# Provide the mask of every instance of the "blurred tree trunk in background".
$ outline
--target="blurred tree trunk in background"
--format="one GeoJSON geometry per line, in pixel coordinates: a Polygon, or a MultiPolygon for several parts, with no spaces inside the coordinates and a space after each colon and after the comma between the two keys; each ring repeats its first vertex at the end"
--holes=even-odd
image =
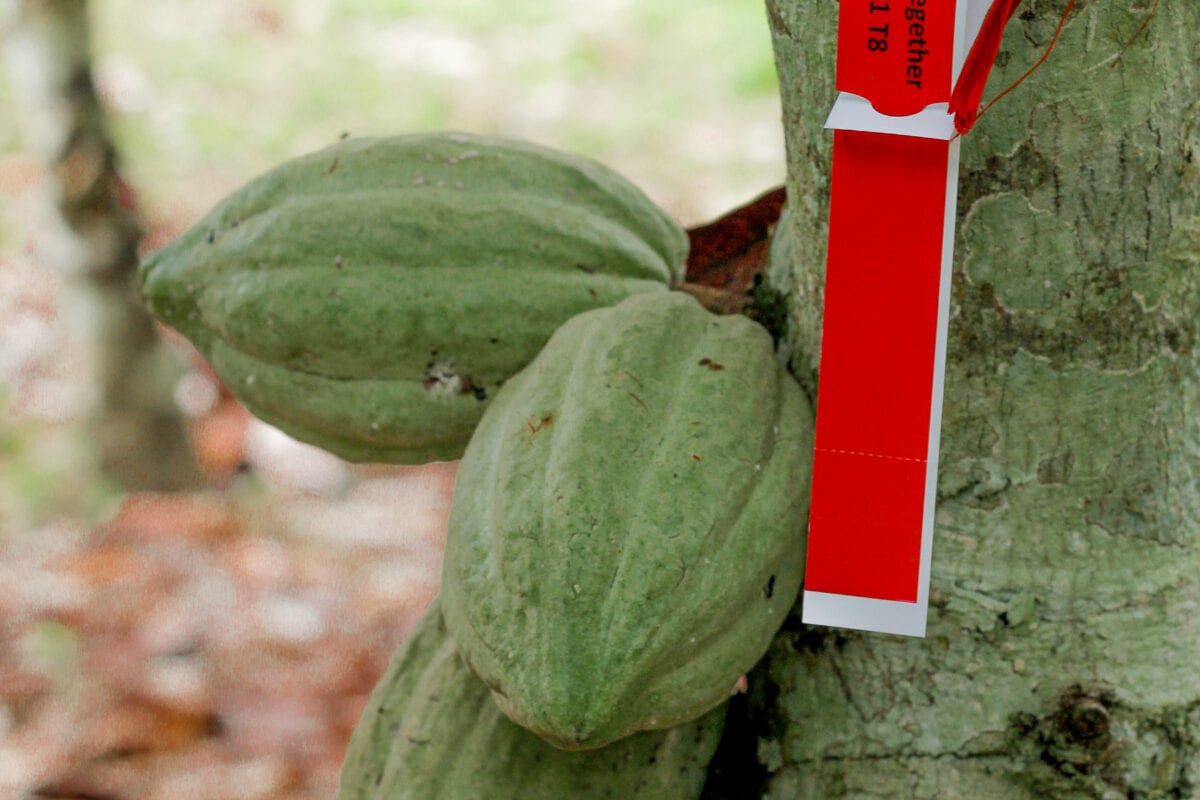
{"type": "MultiPolygon", "coordinates": [[[[1200,5],[1190,0],[1080,2],[1047,65],[994,108],[964,140],[928,637],[916,639],[789,625],[752,677],[744,755],[721,768],[771,798],[974,798],[1194,798],[1200,790],[1200,375],[1196,352],[1200,287],[1200,5]]],[[[834,98],[834,47],[838,3],[833,0],[767,0],[781,85],[789,165],[789,215],[776,234],[790,255],[772,277],[792,295],[790,343],[794,370],[810,391],[816,387],[832,135],[821,127],[834,98]]],[[[1066,0],[1030,0],[1008,30],[988,96],[1012,82],[1046,47],[1066,0]]]]}
{"type": "Polygon", "coordinates": [[[60,317],[70,329],[72,346],[84,347],[91,374],[78,376],[94,385],[96,399],[83,421],[84,444],[92,448],[102,471],[126,489],[180,489],[197,485],[199,474],[189,449],[181,417],[172,403],[173,384],[180,371],[139,301],[136,288],[137,247],[141,233],[133,212],[131,194],[117,174],[115,150],[106,133],[104,115],[92,81],[87,4],[82,0],[20,0],[15,5],[6,47],[9,74],[28,146],[50,166],[62,225],[57,230],[37,231],[38,241],[52,265],[66,277],[60,317]]]}

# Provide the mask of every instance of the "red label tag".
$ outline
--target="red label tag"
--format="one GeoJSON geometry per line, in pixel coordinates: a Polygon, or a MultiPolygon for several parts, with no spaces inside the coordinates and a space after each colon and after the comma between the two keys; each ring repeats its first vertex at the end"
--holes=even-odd
{"type": "Polygon", "coordinates": [[[838,88],[872,104],[843,95],[831,115],[834,135],[830,220],[807,559],[802,615],[807,623],[922,636],[926,623],[955,211],[959,142],[950,138],[949,113],[934,104],[947,102],[951,91],[957,11],[955,0],[841,0],[839,23],[838,88]],[[932,115],[942,126],[921,123],[932,115]]]}
{"type": "Polygon", "coordinates": [[[956,0],[840,0],[837,51],[837,90],[863,96],[879,113],[895,116],[913,115],[932,103],[947,102],[950,98],[956,0]]]}
{"type": "Polygon", "coordinates": [[[828,261],[818,395],[806,591],[908,602],[917,602],[936,358],[935,354],[950,143],[945,141],[853,131],[835,131],[828,261]]]}

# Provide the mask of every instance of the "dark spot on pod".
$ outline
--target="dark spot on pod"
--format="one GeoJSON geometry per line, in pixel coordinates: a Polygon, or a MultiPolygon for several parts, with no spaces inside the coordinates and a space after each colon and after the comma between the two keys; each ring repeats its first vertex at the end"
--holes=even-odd
{"type": "Polygon", "coordinates": [[[769,599],[773,596],[774,585],[776,576],[772,574],[763,589],[764,598],[769,599]]]}
{"type": "Polygon", "coordinates": [[[588,274],[592,274],[600,270],[600,266],[578,263],[574,266],[579,270],[588,274]]]}
{"type": "Polygon", "coordinates": [[[724,369],[724,365],[713,361],[709,358],[705,357],[698,362],[699,365],[707,367],[711,371],[720,371],[724,369]]]}
{"type": "Polygon", "coordinates": [[[209,229],[206,239],[207,243],[211,244],[215,243],[216,237],[216,233],[215,229],[209,229]]]}

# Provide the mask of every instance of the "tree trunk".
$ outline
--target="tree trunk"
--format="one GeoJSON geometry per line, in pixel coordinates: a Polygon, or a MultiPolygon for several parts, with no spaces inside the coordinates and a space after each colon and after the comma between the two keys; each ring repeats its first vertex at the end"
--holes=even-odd
{"type": "Polygon", "coordinates": [[[17,4],[14,28],[6,45],[14,92],[19,97],[27,142],[51,168],[61,225],[58,230],[39,232],[53,266],[67,277],[61,305],[72,346],[85,348],[91,374],[80,377],[95,387],[95,400],[83,423],[88,446],[93,449],[100,469],[126,489],[179,489],[197,485],[199,476],[171,395],[178,370],[137,297],[136,276],[140,231],[132,212],[122,205],[114,149],[106,134],[103,113],[91,79],[87,9],[85,0],[23,0],[17,4]]]}
{"type": "MultiPolygon", "coordinates": [[[[745,758],[740,770],[758,770],[763,795],[775,798],[1190,798],[1200,791],[1200,377],[1196,357],[1200,290],[1200,4],[1183,0],[1082,0],[1047,63],[981,120],[964,139],[928,635],[924,640],[789,625],[753,678],[747,721],[758,738],[756,760],[745,758]]],[[[767,0],[782,90],[789,165],[789,217],[778,233],[792,254],[773,279],[791,292],[791,353],[793,369],[811,391],[816,385],[832,136],[821,127],[832,102],[837,1],[767,0]]],[[[1031,0],[1010,26],[987,96],[1012,82],[1046,48],[1064,2],[1031,0]]]]}

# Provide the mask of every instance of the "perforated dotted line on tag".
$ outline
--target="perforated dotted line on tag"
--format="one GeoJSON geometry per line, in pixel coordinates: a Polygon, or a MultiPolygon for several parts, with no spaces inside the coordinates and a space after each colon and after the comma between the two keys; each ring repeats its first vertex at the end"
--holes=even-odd
{"type": "Polygon", "coordinates": [[[921,463],[926,463],[927,459],[908,457],[903,457],[883,454],[828,448],[823,448],[817,447],[816,450],[830,453],[870,457],[921,463]]]}

